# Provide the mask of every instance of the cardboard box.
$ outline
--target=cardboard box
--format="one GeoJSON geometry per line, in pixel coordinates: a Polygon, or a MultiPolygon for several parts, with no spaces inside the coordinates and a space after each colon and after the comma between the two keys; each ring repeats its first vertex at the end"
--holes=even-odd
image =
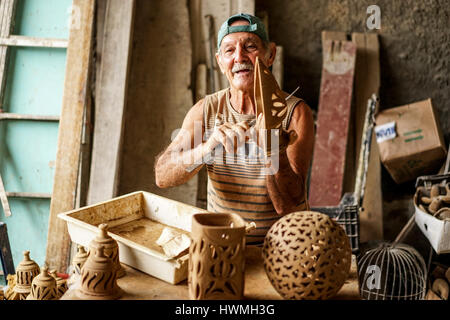
{"type": "Polygon", "coordinates": [[[434,174],[438,171],[445,159],[447,153],[442,133],[436,113],[432,105],[431,99],[422,101],[381,111],[376,117],[376,123],[375,132],[379,148],[381,161],[395,182],[399,184],[408,181],[415,180],[418,176],[425,175],[434,174]]]}

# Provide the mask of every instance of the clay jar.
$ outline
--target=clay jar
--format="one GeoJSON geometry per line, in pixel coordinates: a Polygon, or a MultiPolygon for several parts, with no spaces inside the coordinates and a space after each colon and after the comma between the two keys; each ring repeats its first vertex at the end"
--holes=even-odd
{"type": "Polygon", "coordinates": [[[48,267],[44,266],[41,270],[41,273],[33,279],[31,287],[31,291],[26,300],[58,300],[57,290],[57,286],[56,279],[48,274],[48,267]]]}
{"type": "Polygon", "coordinates": [[[28,295],[30,294],[32,281],[40,272],[40,269],[37,263],[30,258],[30,251],[24,251],[23,253],[24,257],[23,261],[20,262],[16,270],[16,284],[14,288],[15,297],[13,298],[16,300],[25,300],[28,295]]]}
{"type": "Polygon", "coordinates": [[[265,238],[262,252],[265,271],[272,285],[283,298],[288,299],[310,300],[331,298],[337,293],[347,279],[350,271],[351,259],[351,249],[349,240],[343,228],[325,214],[311,211],[302,211],[288,214],[279,219],[269,230],[265,238]]]}
{"type": "Polygon", "coordinates": [[[123,277],[125,275],[125,271],[121,265],[119,259],[119,248],[117,242],[111,237],[107,233],[108,225],[103,223],[98,226],[99,230],[100,230],[98,236],[93,240],[89,243],[89,248],[95,250],[99,248],[99,246],[104,246],[104,252],[105,256],[111,259],[114,265],[117,272],[117,278],[123,277]]]}
{"type": "Polygon", "coordinates": [[[244,285],[245,251],[245,241],[246,225],[243,219],[236,214],[224,213],[201,213],[193,215],[192,222],[192,233],[191,231],[192,242],[190,248],[188,282],[189,292],[190,298],[195,300],[214,299],[241,299],[243,296],[244,285]]]}
{"type": "Polygon", "coordinates": [[[123,293],[117,284],[117,270],[111,259],[104,254],[104,247],[99,245],[98,249],[91,249],[91,252],[87,260],[82,268],[81,281],[81,287],[77,289],[76,293],[79,298],[89,300],[111,300],[119,298],[123,293]]]}

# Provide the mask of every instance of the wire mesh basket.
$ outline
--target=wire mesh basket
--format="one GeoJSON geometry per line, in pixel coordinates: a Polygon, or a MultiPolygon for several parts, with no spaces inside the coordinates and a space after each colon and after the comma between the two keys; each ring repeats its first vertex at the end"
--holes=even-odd
{"type": "Polygon", "coordinates": [[[362,298],[368,300],[420,300],[424,299],[426,292],[426,285],[427,269],[424,261],[420,254],[412,247],[408,245],[400,243],[382,243],[377,248],[369,250],[359,259],[358,263],[360,286],[360,293],[362,298]]]}

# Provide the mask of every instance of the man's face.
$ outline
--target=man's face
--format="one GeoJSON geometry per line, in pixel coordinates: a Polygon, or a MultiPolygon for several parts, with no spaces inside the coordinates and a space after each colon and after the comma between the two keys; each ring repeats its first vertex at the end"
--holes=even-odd
{"type": "MultiPolygon", "coordinates": [[[[226,75],[231,87],[249,92],[253,90],[254,72],[254,66],[257,56],[268,67],[272,65],[275,55],[275,46],[272,42],[267,50],[263,44],[262,40],[256,34],[245,32],[238,32],[229,34],[223,38],[218,54],[216,56],[221,71],[226,75]]],[[[249,25],[248,21],[235,21],[230,25],[249,25]]]]}

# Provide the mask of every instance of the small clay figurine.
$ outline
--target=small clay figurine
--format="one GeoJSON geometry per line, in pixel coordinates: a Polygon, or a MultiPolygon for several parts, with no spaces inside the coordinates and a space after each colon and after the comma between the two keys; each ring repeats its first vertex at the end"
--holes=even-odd
{"type": "Polygon", "coordinates": [[[109,300],[118,299],[123,293],[117,284],[117,270],[111,259],[104,254],[104,248],[101,244],[97,249],[90,249],[92,250],[86,262],[82,268],[81,281],[81,286],[77,289],[76,294],[80,299],[91,300],[109,300]]]}
{"type": "Polygon", "coordinates": [[[16,270],[16,284],[14,290],[14,296],[11,298],[14,300],[25,300],[30,293],[31,289],[31,285],[34,277],[38,275],[40,271],[38,264],[30,258],[30,251],[23,251],[24,258],[19,264],[16,270]]]}
{"type": "Polygon", "coordinates": [[[45,266],[41,269],[41,273],[33,279],[31,287],[31,291],[26,300],[58,300],[57,290],[57,286],[56,279],[49,275],[47,266],[45,266]]]}
{"type": "Polygon", "coordinates": [[[108,225],[103,223],[98,226],[100,231],[98,235],[95,239],[91,241],[89,245],[90,249],[96,250],[99,246],[103,246],[104,250],[105,256],[111,259],[117,271],[117,277],[119,278],[125,276],[125,271],[121,265],[119,259],[119,248],[117,242],[111,237],[107,233],[108,225]]]}

